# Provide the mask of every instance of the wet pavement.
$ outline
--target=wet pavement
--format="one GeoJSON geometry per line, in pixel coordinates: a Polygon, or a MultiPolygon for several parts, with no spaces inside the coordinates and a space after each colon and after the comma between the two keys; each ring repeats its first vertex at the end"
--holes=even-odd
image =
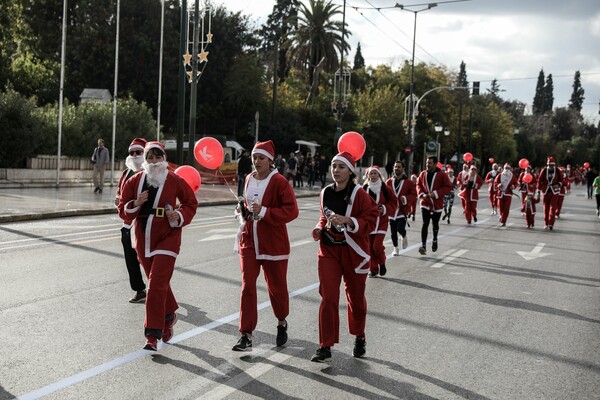
{"type": "MultiPolygon", "coordinates": [[[[0,189],[0,223],[72,216],[116,213],[114,202],[116,187],[105,186],[102,194],[95,194],[91,185],[72,187],[43,187],[11,189],[4,188],[0,189]]],[[[237,186],[203,184],[196,194],[200,207],[215,205],[235,204],[237,200],[236,194],[237,186]]],[[[298,197],[317,196],[320,192],[320,187],[311,189],[305,187],[294,189],[298,197]]]]}

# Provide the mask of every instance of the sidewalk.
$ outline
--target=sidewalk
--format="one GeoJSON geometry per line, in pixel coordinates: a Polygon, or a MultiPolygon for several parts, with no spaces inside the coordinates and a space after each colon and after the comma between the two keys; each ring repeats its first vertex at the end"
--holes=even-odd
{"type": "MultiPolygon", "coordinates": [[[[55,187],[10,189],[1,189],[0,194],[0,223],[64,217],[73,216],[117,213],[114,201],[117,186],[112,187],[105,185],[103,194],[94,194],[92,185],[56,188],[55,187]]],[[[224,205],[229,204],[233,205],[237,202],[235,194],[231,192],[227,185],[215,185],[203,184],[196,194],[200,207],[216,205],[224,205]]],[[[316,188],[294,188],[297,197],[305,197],[318,196],[320,192],[320,186],[316,188]]],[[[231,190],[236,191],[236,187],[232,185],[231,190]]]]}

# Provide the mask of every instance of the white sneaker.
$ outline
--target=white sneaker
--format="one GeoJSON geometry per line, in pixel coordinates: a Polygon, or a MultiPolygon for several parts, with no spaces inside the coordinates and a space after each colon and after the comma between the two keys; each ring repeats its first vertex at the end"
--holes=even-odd
{"type": "Polygon", "coordinates": [[[405,249],[406,249],[408,244],[407,237],[408,236],[404,236],[402,239],[402,248],[405,249]]]}
{"type": "Polygon", "coordinates": [[[398,256],[400,255],[400,251],[398,247],[394,247],[394,249],[392,255],[394,256],[398,256]]]}

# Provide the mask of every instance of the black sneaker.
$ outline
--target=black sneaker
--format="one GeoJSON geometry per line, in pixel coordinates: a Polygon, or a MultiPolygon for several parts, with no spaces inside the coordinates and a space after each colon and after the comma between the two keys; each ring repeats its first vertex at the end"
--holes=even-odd
{"type": "Polygon", "coordinates": [[[248,334],[243,333],[240,338],[236,344],[232,349],[234,351],[252,351],[252,340],[246,335],[248,334]]]}
{"type": "Polygon", "coordinates": [[[387,272],[387,270],[385,264],[382,264],[378,267],[380,268],[379,273],[381,276],[385,276],[387,272]]]}
{"type": "Polygon", "coordinates": [[[418,251],[420,251],[418,252],[422,255],[425,255],[426,254],[426,250],[425,246],[421,246],[418,251]]]}
{"type": "Polygon", "coordinates": [[[437,240],[433,240],[432,243],[432,252],[436,252],[438,248],[438,244],[437,240]]]}
{"type": "Polygon", "coordinates": [[[473,220],[476,224],[478,221],[476,216],[473,216],[473,220]]]}
{"type": "Polygon", "coordinates": [[[129,300],[130,303],[137,303],[141,302],[145,300],[147,296],[146,290],[141,290],[143,291],[137,291],[135,295],[131,298],[129,300]]]}
{"type": "Polygon", "coordinates": [[[288,326],[287,320],[285,326],[281,325],[278,325],[277,328],[276,345],[280,347],[281,346],[282,346],[287,342],[288,338],[287,332],[288,326]]]}
{"type": "Polygon", "coordinates": [[[364,356],[366,352],[366,341],[364,337],[357,337],[354,343],[353,356],[359,358],[364,356]]]}
{"type": "Polygon", "coordinates": [[[326,362],[330,362],[331,360],[331,352],[330,347],[320,347],[316,352],[316,354],[311,357],[311,361],[313,362],[317,362],[321,363],[326,362]]]}

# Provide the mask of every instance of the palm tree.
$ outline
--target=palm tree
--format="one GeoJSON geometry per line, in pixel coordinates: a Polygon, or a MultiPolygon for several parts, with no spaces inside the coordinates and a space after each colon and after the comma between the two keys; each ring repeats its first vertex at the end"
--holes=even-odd
{"type": "Polygon", "coordinates": [[[335,71],[339,66],[338,53],[341,53],[343,45],[344,54],[349,53],[350,47],[345,39],[351,34],[346,29],[344,40],[342,36],[342,22],[331,20],[342,13],[339,6],[335,6],[328,0],[309,0],[309,6],[301,4],[300,12],[297,18],[297,27],[291,34],[289,41],[289,56],[292,65],[301,71],[308,72],[308,82],[311,86],[311,95],[316,94],[319,67],[329,72],[335,71]]]}

